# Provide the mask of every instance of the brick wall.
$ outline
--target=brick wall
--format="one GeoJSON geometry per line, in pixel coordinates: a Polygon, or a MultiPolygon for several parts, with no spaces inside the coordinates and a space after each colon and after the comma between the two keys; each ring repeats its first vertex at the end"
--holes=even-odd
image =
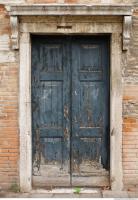
{"type": "Polygon", "coordinates": [[[122,3],[132,3],[132,0],[25,0],[26,3],[80,3],[85,4],[100,3],[106,3],[104,4],[109,3],[117,3],[115,4],[119,3],[117,4],[122,3]]]}
{"type": "Polygon", "coordinates": [[[0,5],[0,186],[3,188],[7,188],[14,182],[18,180],[18,156],[19,152],[18,129],[18,70],[17,57],[16,52],[12,52],[10,49],[10,29],[9,18],[5,10],[3,5],[0,5]]]}
{"type": "Polygon", "coordinates": [[[125,188],[128,188],[128,190],[131,190],[137,187],[138,189],[138,10],[136,11],[135,11],[133,16],[132,35],[132,41],[131,39],[130,49],[127,56],[127,63],[123,65],[125,66],[123,70],[124,72],[123,99],[123,162],[124,176],[124,180],[125,188]]]}
{"type": "MultiPolygon", "coordinates": [[[[9,17],[4,7],[1,3],[0,8],[0,187],[4,188],[8,188],[15,182],[19,182],[18,164],[19,158],[19,146],[18,105],[18,89],[19,85],[18,80],[18,70],[19,66],[18,59],[18,51],[12,51],[10,44],[10,30],[9,17]]],[[[124,185],[126,189],[131,190],[135,190],[138,186],[138,8],[134,13],[133,17],[132,38],[130,48],[126,56],[125,53],[122,62],[123,88],[123,157],[124,185]]],[[[97,3],[132,3],[132,0],[12,0],[1,0],[0,2],[7,4],[12,2],[17,3],[57,3],[97,3]]]]}
{"type": "Polygon", "coordinates": [[[120,4],[118,3],[132,3],[133,0],[25,0],[26,3],[80,3],[85,4],[100,3],[105,3],[105,4],[109,3],[113,4],[112,3],[120,4]]]}

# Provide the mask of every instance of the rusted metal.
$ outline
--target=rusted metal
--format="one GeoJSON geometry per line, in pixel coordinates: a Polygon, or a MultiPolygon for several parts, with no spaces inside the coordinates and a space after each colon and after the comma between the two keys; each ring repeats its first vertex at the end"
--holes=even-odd
{"type": "Polygon", "coordinates": [[[67,106],[64,106],[64,117],[67,119],[69,116],[69,111],[67,106]]]}
{"type": "Polygon", "coordinates": [[[40,136],[40,130],[38,129],[36,129],[35,142],[34,140],[35,145],[34,143],[35,149],[35,153],[33,163],[33,175],[38,176],[40,175],[40,170],[41,156],[41,151],[40,136]]]}
{"type": "Polygon", "coordinates": [[[69,132],[68,128],[65,128],[64,131],[64,135],[65,139],[69,137],[69,132]]]}
{"type": "Polygon", "coordinates": [[[68,25],[61,25],[59,26],[58,24],[57,29],[72,29],[72,26],[68,25]]]}

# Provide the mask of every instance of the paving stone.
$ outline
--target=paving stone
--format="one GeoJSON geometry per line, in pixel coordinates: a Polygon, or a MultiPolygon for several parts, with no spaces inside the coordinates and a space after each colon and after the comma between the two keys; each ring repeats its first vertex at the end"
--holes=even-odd
{"type": "Polygon", "coordinates": [[[96,194],[81,194],[79,198],[102,198],[102,194],[100,193],[96,194]]]}
{"type": "Polygon", "coordinates": [[[108,190],[104,190],[103,192],[102,190],[103,197],[106,198],[128,198],[128,193],[125,191],[114,191],[108,190]]]}
{"type": "Polygon", "coordinates": [[[99,189],[98,193],[83,193],[79,194],[69,193],[40,193],[36,192],[30,193],[18,193],[4,192],[0,192],[0,198],[103,198],[101,197],[108,198],[138,198],[138,192],[134,192],[118,191],[111,191],[107,190],[101,191],[99,189]]]}
{"type": "Polygon", "coordinates": [[[55,196],[52,194],[32,194],[28,196],[31,198],[51,198],[55,196]]]}
{"type": "Polygon", "coordinates": [[[138,198],[138,192],[128,192],[129,199],[130,198],[138,198]]]}
{"type": "Polygon", "coordinates": [[[45,190],[33,190],[29,193],[14,193],[10,192],[0,193],[0,197],[13,198],[101,198],[102,196],[101,190],[97,189],[94,189],[82,188],[81,192],[79,194],[75,194],[73,188],[60,188],[62,189],[45,190]]]}
{"type": "Polygon", "coordinates": [[[100,194],[89,194],[91,193],[87,194],[76,194],[70,193],[72,194],[54,194],[54,196],[52,197],[57,198],[100,198],[103,196],[99,193],[100,194]]]}

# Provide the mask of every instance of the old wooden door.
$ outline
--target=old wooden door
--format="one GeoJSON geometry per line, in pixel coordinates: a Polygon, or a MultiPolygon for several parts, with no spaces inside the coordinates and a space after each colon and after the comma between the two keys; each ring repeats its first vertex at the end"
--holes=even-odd
{"type": "Polygon", "coordinates": [[[32,39],[32,143],[33,148],[32,152],[33,162],[33,185],[41,187],[50,186],[68,186],[72,185],[83,186],[104,186],[109,184],[109,98],[109,41],[107,36],[69,36],[65,37],[61,36],[33,36],[32,39]]]}

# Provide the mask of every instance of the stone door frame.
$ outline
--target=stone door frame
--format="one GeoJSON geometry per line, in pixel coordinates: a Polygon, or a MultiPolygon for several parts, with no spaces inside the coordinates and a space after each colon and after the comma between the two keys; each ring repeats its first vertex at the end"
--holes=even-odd
{"type": "Polygon", "coordinates": [[[84,6],[78,7],[75,13],[74,12],[75,7],[69,7],[68,5],[64,11],[64,6],[61,6],[61,10],[56,5],[54,10],[50,6],[49,11],[47,6],[41,10],[40,6],[36,7],[31,8],[18,6],[11,6],[10,12],[11,16],[12,36],[13,49],[20,49],[19,52],[20,63],[19,72],[19,118],[20,140],[20,158],[19,162],[20,184],[21,191],[28,192],[32,189],[32,146],[31,103],[31,42],[30,38],[31,34],[81,34],[89,35],[106,34],[110,34],[110,110],[110,182],[112,190],[122,190],[123,188],[122,150],[122,69],[121,62],[123,53],[122,48],[126,50],[127,49],[130,37],[129,31],[131,19],[130,16],[123,17],[122,15],[131,15],[129,9],[125,6],[118,11],[119,8],[106,6],[102,8],[98,7],[85,8],[84,6]],[[54,15],[55,11],[59,14],[59,18],[54,15]],[[18,27],[18,20],[20,17],[20,24],[18,27]],[[102,16],[103,12],[106,16],[102,16]]]}

